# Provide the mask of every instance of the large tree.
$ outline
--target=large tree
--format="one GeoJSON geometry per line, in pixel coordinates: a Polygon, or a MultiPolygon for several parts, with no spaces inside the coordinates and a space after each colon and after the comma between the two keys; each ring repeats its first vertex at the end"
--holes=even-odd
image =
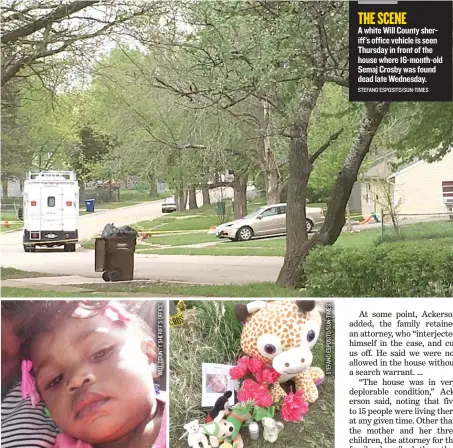
{"type": "Polygon", "coordinates": [[[121,26],[131,19],[151,11],[155,12],[163,6],[160,2],[131,0],[111,1],[90,0],[84,1],[65,1],[51,2],[43,0],[6,0],[1,8],[1,17],[3,26],[1,39],[2,61],[1,87],[16,77],[36,76],[41,77],[53,69],[52,60],[53,56],[74,53],[82,54],[92,52],[101,37],[121,31],[121,26]]]}

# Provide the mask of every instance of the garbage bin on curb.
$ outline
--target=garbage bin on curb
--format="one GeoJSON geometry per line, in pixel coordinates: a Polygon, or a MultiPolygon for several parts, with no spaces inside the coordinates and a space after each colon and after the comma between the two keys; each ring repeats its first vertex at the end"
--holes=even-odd
{"type": "Polygon", "coordinates": [[[102,277],[104,281],[125,281],[133,279],[134,267],[134,256],[136,244],[136,238],[133,236],[111,236],[105,237],[95,238],[95,272],[103,272],[102,277]]]}
{"type": "Polygon", "coordinates": [[[95,199],[88,199],[90,200],[85,200],[86,213],[87,212],[91,212],[92,214],[95,210],[95,199]]]}
{"type": "Polygon", "coordinates": [[[224,201],[220,201],[216,203],[216,209],[217,215],[222,216],[224,216],[226,212],[226,205],[224,201]]]}

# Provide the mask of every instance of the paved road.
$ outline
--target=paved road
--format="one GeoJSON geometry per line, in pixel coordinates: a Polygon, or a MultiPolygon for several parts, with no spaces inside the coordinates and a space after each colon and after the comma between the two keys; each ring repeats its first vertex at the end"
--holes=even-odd
{"type": "MultiPolygon", "coordinates": [[[[135,255],[135,278],[168,281],[190,282],[204,284],[238,284],[269,281],[275,281],[284,259],[278,257],[260,257],[176,256],[154,255],[135,255]]],[[[44,249],[35,253],[24,253],[22,246],[22,232],[3,233],[0,237],[0,245],[2,252],[2,266],[25,270],[58,274],[75,275],[96,278],[100,277],[100,273],[94,272],[94,251],[79,249],[73,253],[63,252],[59,249],[50,250],[44,249]]],[[[161,215],[161,201],[157,201],[124,208],[106,211],[91,215],[81,216],[79,230],[80,239],[85,239],[101,232],[106,223],[112,222],[116,225],[130,224],[139,221],[153,219],[161,215]]]]}

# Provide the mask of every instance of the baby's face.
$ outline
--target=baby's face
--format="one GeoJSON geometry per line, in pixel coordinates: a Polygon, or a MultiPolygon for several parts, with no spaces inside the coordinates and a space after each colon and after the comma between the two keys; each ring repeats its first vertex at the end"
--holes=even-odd
{"type": "Polygon", "coordinates": [[[146,344],[139,334],[112,321],[102,314],[88,319],[71,318],[63,319],[52,332],[44,333],[37,338],[32,347],[32,360],[39,390],[55,422],[63,432],[89,443],[104,443],[118,439],[129,433],[148,417],[155,400],[154,386],[149,362],[151,354],[146,344]]]}

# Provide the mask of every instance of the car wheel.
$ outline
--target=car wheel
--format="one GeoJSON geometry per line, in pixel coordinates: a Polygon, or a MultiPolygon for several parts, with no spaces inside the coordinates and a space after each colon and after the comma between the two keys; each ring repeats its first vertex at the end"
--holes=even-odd
{"type": "Polygon", "coordinates": [[[312,221],[308,219],[306,219],[306,225],[307,233],[310,233],[312,231],[313,227],[314,226],[312,221]]]}
{"type": "Polygon", "coordinates": [[[246,226],[244,226],[239,229],[236,235],[236,239],[240,241],[246,241],[250,240],[253,236],[253,231],[250,227],[246,226]]]}
{"type": "Polygon", "coordinates": [[[24,251],[26,252],[30,252],[31,247],[27,245],[23,245],[24,251]]]}
{"type": "Polygon", "coordinates": [[[105,282],[109,282],[110,281],[110,277],[108,272],[107,271],[103,272],[102,277],[102,278],[105,282]]]}
{"type": "Polygon", "coordinates": [[[30,248],[30,252],[36,252],[36,250],[37,246],[35,245],[31,245],[30,248]]]}

